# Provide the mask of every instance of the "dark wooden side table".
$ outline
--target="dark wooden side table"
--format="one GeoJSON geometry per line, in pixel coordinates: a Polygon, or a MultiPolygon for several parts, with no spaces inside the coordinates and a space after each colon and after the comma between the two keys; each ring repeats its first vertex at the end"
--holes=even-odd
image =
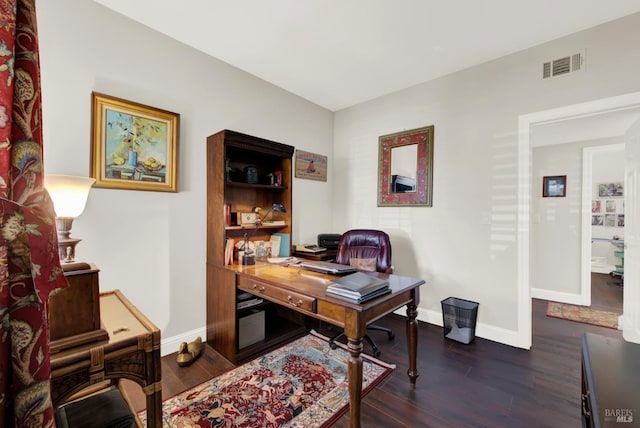
{"type": "Polygon", "coordinates": [[[100,293],[100,303],[101,321],[109,336],[107,340],[99,341],[63,350],[51,356],[52,386],[52,400],[55,408],[84,389],[111,381],[116,385],[118,380],[126,378],[139,384],[146,396],[147,416],[147,427],[162,428],[161,356],[160,351],[160,330],[154,325],[134,306],[126,298],[119,290],[100,293]]]}
{"type": "Polygon", "coordinates": [[[71,348],[96,341],[107,340],[109,336],[101,323],[99,285],[99,270],[95,265],[83,262],[62,263],[64,274],[70,286],[61,290],[50,297],[48,305],[49,311],[50,344],[51,352],[55,353],[67,348],[71,348]]]}
{"type": "Polygon", "coordinates": [[[587,427],[612,427],[637,426],[640,415],[640,345],[609,337],[589,333],[585,333],[582,338],[582,407],[583,425],[587,427]]]}

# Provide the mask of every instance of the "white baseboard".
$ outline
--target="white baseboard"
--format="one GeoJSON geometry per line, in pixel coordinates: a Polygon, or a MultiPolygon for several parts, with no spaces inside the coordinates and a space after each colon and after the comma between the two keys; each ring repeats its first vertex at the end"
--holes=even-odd
{"type": "MultiPolygon", "coordinates": [[[[485,339],[493,341],[510,346],[530,350],[530,345],[519,336],[521,336],[518,332],[480,323],[476,323],[476,336],[485,339]]],[[[439,311],[418,308],[418,314],[417,319],[424,322],[442,327],[443,326],[442,313],[439,311]]],[[[406,316],[406,309],[404,307],[394,312],[400,315],[406,316]]]]}
{"type": "Polygon", "coordinates": [[[591,272],[593,273],[597,273],[608,274],[613,271],[615,270],[615,266],[611,265],[600,265],[592,264],[591,267],[591,272]]]}
{"type": "Polygon", "coordinates": [[[542,289],[536,288],[531,288],[531,294],[532,298],[534,298],[558,302],[577,305],[586,305],[586,303],[583,296],[579,294],[568,293],[542,289]]]}
{"type": "Polygon", "coordinates": [[[178,335],[164,339],[161,339],[161,356],[165,356],[178,351],[181,342],[190,342],[194,340],[199,336],[200,336],[204,342],[206,339],[206,328],[202,327],[202,328],[192,330],[179,335],[178,335]]]}

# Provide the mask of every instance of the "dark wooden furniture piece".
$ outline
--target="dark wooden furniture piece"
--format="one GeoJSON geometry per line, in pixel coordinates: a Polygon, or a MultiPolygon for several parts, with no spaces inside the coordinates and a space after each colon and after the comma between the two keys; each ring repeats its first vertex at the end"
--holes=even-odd
{"type": "Polygon", "coordinates": [[[147,427],[162,428],[162,401],[160,339],[160,330],[149,321],[136,307],[131,304],[119,290],[100,294],[101,319],[109,336],[108,340],[94,342],[63,350],[51,356],[51,389],[53,405],[57,407],[86,388],[103,385],[109,386],[106,381],[116,382],[122,379],[129,379],[139,384],[146,396],[147,427]]]}
{"type": "Polygon", "coordinates": [[[291,309],[302,315],[342,327],[347,337],[347,345],[349,354],[348,373],[351,427],[360,427],[360,407],[362,392],[362,362],[363,338],[366,332],[366,326],[383,316],[405,305],[407,306],[407,320],[406,325],[409,356],[409,366],[408,373],[411,389],[415,389],[415,384],[418,374],[416,366],[417,356],[417,306],[419,302],[419,286],[424,284],[424,280],[380,273],[370,273],[379,277],[388,279],[392,292],[361,304],[355,303],[327,295],[326,287],[334,276],[308,271],[295,267],[288,267],[261,262],[251,266],[233,265],[225,268],[235,280],[239,290],[253,294],[274,303],[279,307],[291,309]]]}
{"type": "MultiPolygon", "coordinates": [[[[280,309],[267,303],[260,306],[240,311],[236,307],[237,298],[235,273],[225,268],[225,244],[227,239],[242,241],[245,235],[250,239],[268,241],[273,232],[291,234],[292,190],[292,158],[295,147],[229,130],[223,130],[207,138],[207,301],[206,308],[208,344],[230,361],[236,364],[277,346],[297,335],[301,335],[305,330],[301,317],[292,315],[291,311],[280,309]],[[255,207],[261,207],[264,215],[273,204],[282,204],[287,212],[272,212],[268,220],[281,220],[285,225],[230,225],[224,220],[228,204],[234,213],[249,213],[255,207]],[[257,309],[264,311],[265,336],[260,342],[239,348],[239,319],[257,309]],[[257,183],[248,183],[244,172],[247,167],[254,167],[257,174],[257,183]]],[[[289,253],[291,248],[289,238],[289,253]]]]}
{"type": "Polygon", "coordinates": [[[62,263],[64,274],[69,284],[67,288],[61,290],[50,297],[48,307],[49,313],[51,352],[55,353],[68,348],[78,346],[83,344],[108,339],[108,334],[101,324],[99,297],[99,271],[96,266],[82,262],[74,262],[70,263],[62,263]]]}
{"type": "Polygon", "coordinates": [[[585,333],[582,337],[582,405],[583,426],[590,427],[607,427],[631,425],[640,415],[640,345],[609,337],[589,333],[585,333]]]}

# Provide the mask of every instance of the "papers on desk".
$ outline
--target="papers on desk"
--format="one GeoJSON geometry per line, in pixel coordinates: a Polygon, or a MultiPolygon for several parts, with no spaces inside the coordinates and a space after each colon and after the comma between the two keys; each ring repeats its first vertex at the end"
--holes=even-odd
{"type": "Polygon", "coordinates": [[[266,260],[270,263],[288,266],[289,265],[293,264],[297,264],[301,262],[301,260],[295,257],[271,257],[266,260]]]}
{"type": "Polygon", "coordinates": [[[327,288],[327,293],[332,296],[347,299],[356,302],[361,303],[371,299],[390,292],[390,289],[388,281],[360,272],[355,273],[333,280],[327,288]]]}

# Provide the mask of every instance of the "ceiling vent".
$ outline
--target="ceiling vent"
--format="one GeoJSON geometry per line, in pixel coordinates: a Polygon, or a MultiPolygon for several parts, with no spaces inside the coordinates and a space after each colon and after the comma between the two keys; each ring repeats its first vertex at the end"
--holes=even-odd
{"type": "Polygon", "coordinates": [[[543,63],[543,79],[552,78],[584,70],[584,61],[585,57],[584,52],[578,52],[578,53],[551,61],[543,63]]]}

